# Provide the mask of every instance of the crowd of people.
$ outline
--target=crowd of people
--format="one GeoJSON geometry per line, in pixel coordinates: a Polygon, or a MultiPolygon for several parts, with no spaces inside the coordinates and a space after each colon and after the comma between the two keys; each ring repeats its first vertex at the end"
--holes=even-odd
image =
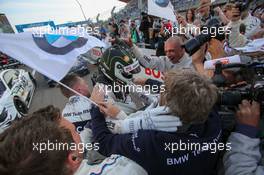
{"type": "MultiPolygon", "coordinates": [[[[263,26],[264,20],[263,6],[258,8],[251,12],[248,5],[244,9],[235,3],[229,3],[221,7],[212,8],[211,0],[200,0],[199,8],[195,9],[189,9],[184,16],[175,12],[176,23],[142,13],[142,17],[134,20],[129,18],[118,21],[112,19],[108,22],[107,29],[101,29],[101,39],[109,44],[98,64],[98,74],[95,78],[93,87],[89,87],[84,79],[73,73],[66,75],[60,82],[66,86],[59,86],[61,93],[69,100],[62,111],[53,106],[43,108],[15,122],[0,135],[0,174],[7,175],[57,174],[70,175],[98,174],[117,175],[159,175],[186,174],[211,175],[215,174],[238,175],[264,175],[263,156],[260,152],[260,122],[262,105],[258,101],[250,100],[243,100],[232,117],[236,122],[229,134],[225,137],[218,99],[218,87],[210,81],[214,75],[214,70],[208,70],[204,68],[205,60],[212,60],[232,55],[235,48],[244,46],[253,40],[263,38],[264,30],[263,26]],[[188,49],[183,47],[184,43],[194,38],[198,35],[192,28],[207,25],[213,19],[217,19],[220,25],[231,32],[223,37],[213,37],[208,41],[204,42],[194,54],[187,53],[188,49]],[[140,67],[150,68],[164,73],[164,81],[160,81],[149,78],[137,78],[133,76],[140,71],[140,67]],[[185,34],[172,35],[175,26],[191,27],[185,34]],[[139,47],[157,49],[156,56],[145,55],[139,47]],[[138,87],[147,86],[157,93],[147,94],[143,90],[139,91],[138,87]]],[[[223,75],[227,81],[225,89],[241,84],[237,69],[223,70],[223,75]]]]}
{"type": "MultiPolygon", "coordinates": [[[[263,37],[263,25],[264,21],[263,10],[264,9],[263,5],[255,6],[249,4],[247,9],[243,9],[241,13],[238,10],[236,16],[234,7],[235,3],[228,3],[224,5],[215,7],[208,1],[204,1],[199,4],[198,8],[192,8],[183,13],[179,13],[175,10],[176,21],[172,21],[147,14],[148,13],[142,12],[140,16],[117,18],[112,18],[107,26],[101,26],[102,31],[101,35],[102,39],[107,37],[107,30],[111,37],[118,37],[123,39],[132,38],[133,43],[137,44],[138,46],[152,49],[156,49],[156,56],[165,56],[164,47],[164,43],[172,34],[174,30],[180,27],[191,28],[204,26],[209,19],[215,18],[220,19],[221,25],[232,30],[232,35],[226,37],[230,46],[233,47],[242,47],[251,40],[263,37]]],[[[191,30],[184,35],[181,35],[184,41],[188,40],[198,34],[191,30]]]]}

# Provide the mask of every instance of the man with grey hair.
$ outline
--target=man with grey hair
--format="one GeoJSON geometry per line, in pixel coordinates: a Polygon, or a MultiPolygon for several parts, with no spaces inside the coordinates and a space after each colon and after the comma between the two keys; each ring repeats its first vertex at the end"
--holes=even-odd
{"type": "Polygon", "coordinates": [[[103,104],[100,108],[93,106],[91,110],[92,124],[92,129],[95,141],[99,141],[100,147],[99,152],[106,156],[113,154],[120,154],[133,160],[143,167],[150,175],[162,175],[181,174],[200,174],[207,175],[211,174],[215,167],[217,159],[217,150],[216,145],[218,145],[221,139],[221,132],[220,119],[217,113],[212,109],[217,99],[217,88],[208,79],[189,69],[170,70],[165,76],[165,92],[162,96],[160,104],[164,106],[164,110],[171,109],[171,113],[179,117],[183,124],[177,131],[171,133],[158,131],[140,130],[132,134],[112,134],[107,128],[105,124],[105,117],[100,111],[106,111],[108,106],[103,104]],[[214,145],[214,152],[209,145],[214,145]]]}
{"type": "Polygon", "coordinates": [[[133,45],[132,50],[135,55],[138,59],[141,64],[145,67],[157,70],[162,72],[166,72],[172,69],[183,68],[193,68],[192,62],[192,58],[187,54],[182,46],[183,42],[181,38],[177,36],[173,36],[168,39],[165,43],[164,48],[166,56],[155,57],[155,56],[150,57],[143,54],[136,45],[133,45]]]}

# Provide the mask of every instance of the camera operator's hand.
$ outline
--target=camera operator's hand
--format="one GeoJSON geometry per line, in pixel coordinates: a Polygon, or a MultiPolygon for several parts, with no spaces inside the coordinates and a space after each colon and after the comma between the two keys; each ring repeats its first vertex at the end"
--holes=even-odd
{"type": "Polygon", "coordinates": [[[226,55],[224,49],[223,43],[220,41],[214,38],[212,38],[209,43],[208,50],[209,54],[210,53],[212,57],[212,59],[216,59],[225,57],[226,55]]]}
{"type": "Polygon", "coordinates": [[[202,46],[201,46],[199,50],[195,52],[192,56],[192,63],[198,73],[205,75],[206,75],[206,70],[204,69],[204,65],[203,63],[205,58],[207,43],[205,44],[202,46]]]}
{"type": "Polygon", "coordinates": [[[202,46],[201,46],[199,50],[192,55],[192,63],[196,71],[200,74],[206,76],[210,78],[212,78],[214,74],[214,71],[210,70],[205,70],[204,68],[204,64],[205,58],[209,45],[209,43],[206,43],[202,46]]]}
{"type": "Polygon", "coordinates": [[[253,101],[251,105],[250,102],[246,100],[244,100],[243,99],[242,104],[239,105],[239,110],[237,112],[237,121],[241,124],[249,125],[257,128],[259,124],[260,116],[260,104],[254,101],[253,101]]]}
{"type": "Polygon", "coordinates": [[[192,60],[193,64],[203,64],[205,58],[206,52],[208,45],[208,43],[206,43],[202,46],[201,46],[199,50],[195,52],[192,56],[192,60]]]}
{"type": "Polygon", "coordinates": [[[231,11],[232,15],[231,21],[234,22],[238,21],[238,19],[239,21],[241,17],[241,13],[239,9],[240,8],[238,8],[235,6],[233,6],[231,11]]]}
{"type": "Polygon", "coordinates": [[[192,63],[195,69],[199,74],[204,75],[211,78],[213,75],[213,71],[209,70],[205,70],[204,67],[204,63],[206,52],[208,47],[208,43],[207,43],[202,46],[201,46],[199,50],[192,55],[192,63]]]}

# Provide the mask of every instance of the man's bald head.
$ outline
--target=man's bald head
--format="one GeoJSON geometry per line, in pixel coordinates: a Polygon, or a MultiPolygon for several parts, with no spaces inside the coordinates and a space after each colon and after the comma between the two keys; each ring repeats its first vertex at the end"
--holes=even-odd
{"type": "Polygon", "coordinates": [[[183,43],[181,38],[177,36],[172,36],[174,37],[170,37],[166,42],[167,43],[175,44],[176,45],[180,45],[180,47],[183,43]]]}
{"type": "Polygon", "coordinates": [[[165,43],[164,49],[167,57],[168,57],[173,64],[175,64],[179,62],[179,61],[183,56],[185,52],[186,51],[182,48],[183,42],[181,38],[177,36],[172,36],[174,37],[170,37],[165,43]]]}

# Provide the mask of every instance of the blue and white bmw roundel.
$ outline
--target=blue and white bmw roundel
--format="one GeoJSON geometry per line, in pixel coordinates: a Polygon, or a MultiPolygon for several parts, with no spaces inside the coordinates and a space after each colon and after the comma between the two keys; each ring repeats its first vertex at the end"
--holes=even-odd
{"type": "Polygon", "coordinates": [[[86,38],[75,36],[56,35],[52,34],[44,34],[46,35],[38,36],[33,35],[33,39],[35,43],[39,48],[48,53],[58,55],[64,55],[68,53],[77,48],[83,47],[87,42],[89,40],[86,38]]]}
{"type": "Polygon", "coordinates": [[[158,6],[163,7],[167,7],[170,1],[171,0],[154,0],[154,1],[158,6]]]}

